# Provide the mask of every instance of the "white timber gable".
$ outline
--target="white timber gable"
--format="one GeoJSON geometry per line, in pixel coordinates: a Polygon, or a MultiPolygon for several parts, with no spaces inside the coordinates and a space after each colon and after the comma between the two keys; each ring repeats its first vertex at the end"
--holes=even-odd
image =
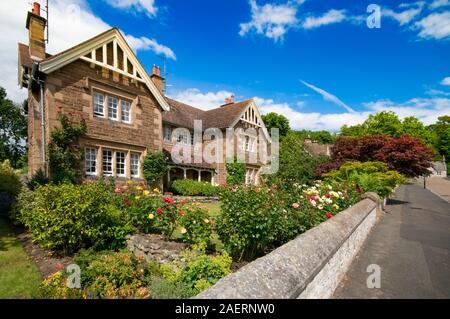
{"type": "Polygon", "coordinates": [[[134,81],[142,82],[147,86],[163,109],[167,112],[170,108],[166,101],[151,79],[147,72],[139,61],[132,49],[131,49],[123,36],[118,29],[114,28],[61,53],[42,61],[39,66],[39,70],[44,73],[48,74],[70,63],[79,59],[88,62],[93,66],[96,65],[128,77],[134,81]]]}

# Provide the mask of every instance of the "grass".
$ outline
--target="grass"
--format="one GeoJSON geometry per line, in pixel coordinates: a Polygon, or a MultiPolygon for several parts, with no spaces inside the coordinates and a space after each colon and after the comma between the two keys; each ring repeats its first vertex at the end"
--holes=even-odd
{"type": "Polygon", "coordinates": [[[22,246],[17,240],[14,233],[5,220],[0,218],[0,299],[19,298],[31,298],[35,296],[42,278],[37,266],[27,255],[22,246]]]}

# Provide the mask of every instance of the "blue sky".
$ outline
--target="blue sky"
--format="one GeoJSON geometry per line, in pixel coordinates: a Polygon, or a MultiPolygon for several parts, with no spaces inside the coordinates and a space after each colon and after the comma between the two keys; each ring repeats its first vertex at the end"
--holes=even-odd
{"type": "MultiPolygon", "coordinates": [[[[360,122],[369,114],[384,109],[397,111],[401,116],[416,115],[429,124],[439,115],[450,113],[450,0],[416,1],[389,1],[263,0],[192,1],[144,0],[78,0],[72,1],[50,0],[54,15],[79,15],[75,22],[91,22],[62,34],[58,32],[58,21],[64,22],[63,18],[54,17],[50,23],[51,36],[49,49],[59,50],[80,41],[83,35],[93,35],[110,26],[117,26],[130,40],[144,66],[150,71],[153,63],[161,65],[165,56],[167,71],[167,92],[170,96],[203,108],[209,108],[222,102],[226,96],[233,94],[239,99],[255,97],[263,112],[276,111],[290,117],[292,127],[300,128],[337,130],[343,123],[353,124],[360,122]],[[374,2],[381,7],[381,28],[369,29],[366,24],[367,6],[374,2]]],[[[24,17],[19,26],[24,29],[24,17]]],[[[18,20],[22,9],[17,8],[18,20]]],[[[29,6],[25,0],[21,8],[29,6]]]]}

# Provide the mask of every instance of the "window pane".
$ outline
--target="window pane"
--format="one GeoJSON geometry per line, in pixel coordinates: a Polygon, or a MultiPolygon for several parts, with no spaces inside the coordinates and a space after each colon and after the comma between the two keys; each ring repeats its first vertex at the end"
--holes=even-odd
{"type": "Polygon", "coordinates": [[[93,148],[86,148],[85,151],[85,171],[87,175],[96,175],[96,164],[97,150],[93,148]]]}
{"type": "Polygon", "coordinates": [[[130,163],[130,172],[132,177],[139,177],[139,154],[133,153],[131,154],[130,163]]]}
{"type": "Polygon", "coordinates": [[[108,115],[109,119],[113,119],[116,120],[118,119],[118,99],[115,97],[108,96],[108,115]]]}
{"type": "Polygon", "coordinates": [[[130,123],[130,112],[131,106],[130,102],[126,101],[121,101],[122,113],[122,121],[128,123],[130,123]]]}
{"type": "Polygon", "coordinates": [[[113,172],[112,167],[113,169],[112,163],[112,159],[113,159],[111,150],[103,150],[103,162],[102,160],[103,174],[106,175],[112,175],[113,172]]]}
{"type": "Polygon", "coordinates": [[[119,176],[125,176],[125,153],[123,152],[116,152],[116,175],[119,176]]]}
{"type": "Polygon", "coordinates": [[[172,130],[171,127],[164,127],[164,140],[169,141],[171,141],[172,130]]]}
{"type": "Polygon", "coordinates": [[[99,116],[103,117],[104,115],[104,95],[99,93],[94,93],[93,98],[93,106],[94,116],[99,116]]]}

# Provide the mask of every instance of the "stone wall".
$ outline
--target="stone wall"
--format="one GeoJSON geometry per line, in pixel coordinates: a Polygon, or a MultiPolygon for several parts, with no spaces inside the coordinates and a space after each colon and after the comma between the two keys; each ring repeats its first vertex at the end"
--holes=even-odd
{"type": "Polygon", "coordinates": [[[267,255],[256,260],[237,271],[223,278],[211,288],[197,296],[196,298],[228,299],[263,298],[291,299],[298,298],[327,298],[331,297],[376,221],[378,213],[381,209],[381,200],[375,193],[368,193],[363,200],[316,227],[302,234],[295,239],[278,248],[267,255]]]}
{"type": "Polygon", "coordinates": [[[127,236],[127,247],[129,251],[133,252],[136,257],[140,257],[144,258],[147,262],[154,261],[161,263],[165,263],[170,262],[178,258],[180,252],[181,252],[187,248],[187,245],[182,243],[166,241],[164,239],[161,235],[151,234],[137,234],[135,235],[127,236]]]}

